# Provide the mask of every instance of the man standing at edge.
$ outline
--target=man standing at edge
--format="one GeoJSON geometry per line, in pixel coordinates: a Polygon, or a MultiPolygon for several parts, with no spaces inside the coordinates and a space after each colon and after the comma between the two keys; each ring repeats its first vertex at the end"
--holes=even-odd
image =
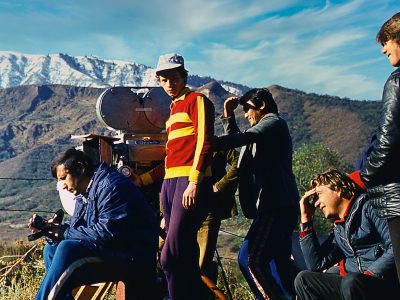
{"type": "Polygon", "coordinates": [[[166,123],[166,130],[169,138],[166,145],[165,174],[161,192],[161,199],[167,234],[161,256],[161,264],[167,280],[169,293],[171,300],[188,299],[198,299],[201,295],[201,276],[198,262],[199,258],[199,250],[196,238],[199,227],[207,215],[213,190],[211,178],[212,144],[214,133],[214,107],[211,101],[202,94],[190,91],[186,86],[188,74],[184,67],[184,61],[183,57],[174,53],[160,55],[156,70],[156,74],[161,86],[172,99],[170,116],[166,123]]]}
{"type": "Polygon", "coordinates": [[[400,148],[400,12],[397,12],[382,25],[376,36],[376,41],[382,45],[382,54],[386,55],[390,64],[396,68],[388,78],[385,84],[382,97],[382,110],[378,128],[366,151],[366,156],[363,152],[360,176],[367,188],[367,193],[379,217],[387,219],[396,265],[398,278],[400,283],[400,174],[399,170],[400,164],[400,158],[399,154],[400,148]]]}

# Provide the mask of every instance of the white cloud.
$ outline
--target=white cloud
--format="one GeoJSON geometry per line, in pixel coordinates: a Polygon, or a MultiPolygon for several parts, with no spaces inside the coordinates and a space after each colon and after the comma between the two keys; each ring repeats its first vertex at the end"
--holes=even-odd
{"type": "Polygon", "coordinates": [[[374,36],[380,25],[398,9],[398,0],[382,0],[378,1],[362,0],[345,1],[295,0],[271,0],[267,1],[251,0],[179,0],[173,1],[149,0],[145,1],[133,0],[108,0],[63,1],[45,0],[29,1],[15,0],[11,2],[0,0],[0,26],[9,30],[0,32],[3,49],[40,54],[63,52],[73,55],[95,55],[107,59],[133,60],[154,67],[160,54],[175,51],[185,56],[189,70],[192,74],[209,75],[218,79],[227,80],[254,86],[277,84],[312,92],[327,93],[355,98],[379,98],[382,84],[389,69],[386,62],[380,59],[374,36]]]}

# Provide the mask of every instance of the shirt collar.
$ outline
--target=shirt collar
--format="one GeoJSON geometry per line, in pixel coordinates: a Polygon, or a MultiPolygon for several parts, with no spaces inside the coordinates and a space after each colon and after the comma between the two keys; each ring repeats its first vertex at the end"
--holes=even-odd
{"type": "Polygon", "coordinates": [[[179,94],[178,96],[172,99],[172,102],[175,102],[185,100],[186,95],[190,92],[190,89],[187,87],[185,87],[179,94]]]}
{"type": "Polygon", "coordinates": [[[345,221],[347,217],[350,212],[352,206],[354,202],[355,196],[353,196],[350,200],[345,212],[343,218],[339,219],[336,219],[334,222],[335,224],[345,222],[345,221]]]}

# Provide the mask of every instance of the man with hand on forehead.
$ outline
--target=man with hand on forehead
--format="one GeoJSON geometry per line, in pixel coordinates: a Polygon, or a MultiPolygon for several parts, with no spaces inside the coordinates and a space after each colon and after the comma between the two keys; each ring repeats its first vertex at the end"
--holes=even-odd
{"type": "Polygon", "coordinates": [[[254,219],[240,250],[238,258],[240,268],[256,299],[294,299],[295,293],[293,284],[294,276],[294,269],[291,259],[291,236],[298,220],[298,193],[294,175],[292,171],[292,141],[286,121],[279,114],[277,105],[270,91],[265,88],[257,88],[249,91],[239,98],[233,97],[227,99],[224,104],[224,114],[221,119],[227,135],[218,137],[216,141],[216,149],[222,149],[233,148],[242,146],[238,163],[238,178],[239,198],[242,210],[247,217],[254,219]],[[244,132],[240,132],[235,120],[234,110],[241,104],[243,108],[244,115],[251,127],[244,132]]]}
{"type": "Polygon", "coordinates": [[[295,286],[297,294],[299,300],[316,299],[379,299],[392,299],[399,291],[392,245],[389,235],[387,220],[379,218],[362,188],[365,188],[357,173],[344,174],[335,169],[331,169],[316,176],[311,182],[311,189],[304,194],[300,201],[301,219],[300,230],[300,244],[308,270],[302,271],[298,274],[295,280],[295,286]],[[324,243],[320,244],[314,231],[312,219],[316,209],[320,209],[324,216],[333,221],[333,231],[324,243]],[[339,262],[339,273],[328,269],[337,264],[339,262]]]}

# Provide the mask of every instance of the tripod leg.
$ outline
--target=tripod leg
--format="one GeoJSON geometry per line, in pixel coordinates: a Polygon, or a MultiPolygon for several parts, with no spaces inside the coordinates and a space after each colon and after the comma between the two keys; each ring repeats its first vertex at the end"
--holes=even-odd
{"type": "Polygon", "coordinates": [[[218,252],[216,248],[215,251],[217,259],[218,265],[220,266],[221,270],[222,277],[224,282],[229,299],[229,300],[233,300],[233,298],[226,275],[218,252]]]}

